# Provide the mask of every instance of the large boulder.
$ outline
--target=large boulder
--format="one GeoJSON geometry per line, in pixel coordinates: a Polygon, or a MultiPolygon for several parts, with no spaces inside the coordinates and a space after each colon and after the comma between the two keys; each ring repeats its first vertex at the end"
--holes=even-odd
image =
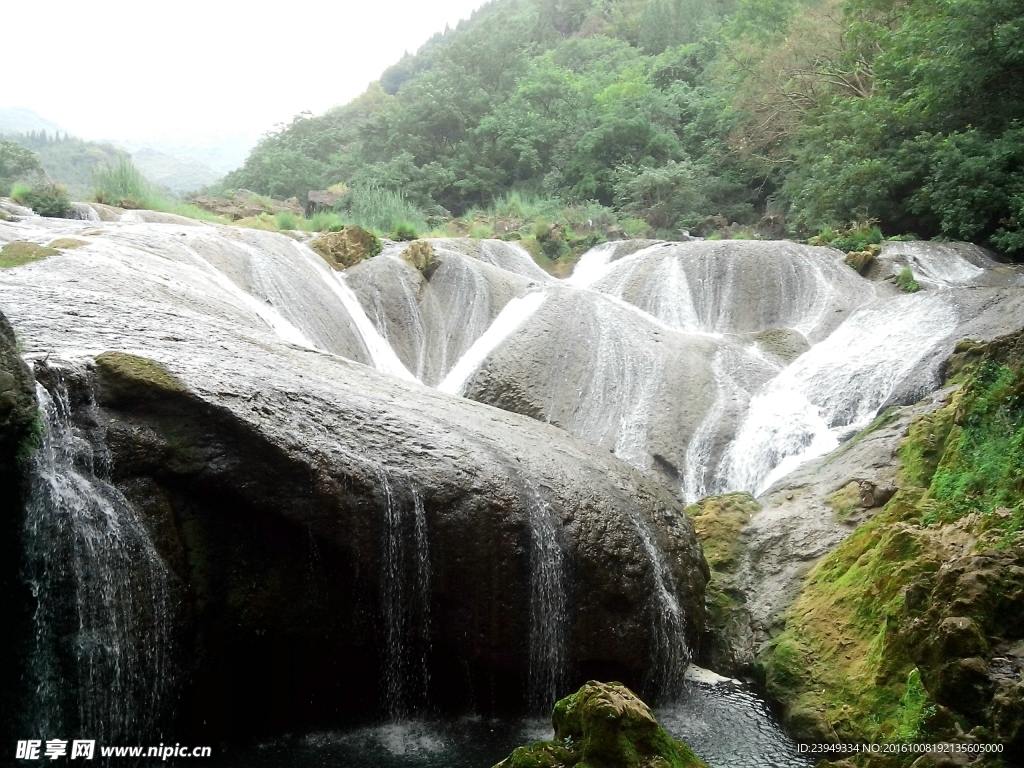
{"type": "Polygon", "coordinates": [[[109,480],[138,513],[182,594],[182,608],[174,616],[186,696],[180,717],[208,735],[310,727],[382,712],[414,711],[428,700],[439,708],[522,711],[528,698],[547,703],[592,676],[613,676],[655,697],[670,691],[702,629],[705,566],[689,520],[672,494],[653,479],[555,427],[398,379],[293,340],[285,314],[310,335],[317,312],[342,312],[344,292],[318,293],[340,283],[303,246],[271,232],[138,225],[147,235],[145,250],[117,233],[93,236],[105,259],[54,258],[15,272],[0,285],[0,302],[15,309],[13,320],[45,386],[66,395],[74,434],[109,471],[109,480]]]}

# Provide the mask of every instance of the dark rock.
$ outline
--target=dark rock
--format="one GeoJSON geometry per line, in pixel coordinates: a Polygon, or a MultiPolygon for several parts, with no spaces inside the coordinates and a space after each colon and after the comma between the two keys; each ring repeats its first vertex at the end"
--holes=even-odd
{"type": "Polygon", "coordinates": [[[333,210],[344,197],[348,191],[312,190],[307,193],[307,204],[305,210],[306,216],[311,216],[316,212],[333,210]]]}

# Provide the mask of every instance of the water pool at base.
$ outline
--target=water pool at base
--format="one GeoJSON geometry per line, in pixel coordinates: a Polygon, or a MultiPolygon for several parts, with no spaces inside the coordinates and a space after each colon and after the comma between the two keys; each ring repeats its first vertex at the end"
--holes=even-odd
{"type": "MultiPolygon", "coordinates": [[[[253,745],[222,746],[216,749],[213,765],[231,768],[309,768],[316,767],[347,768],[491,768],[518,746],[553,737],[549,722],[538,720],[514,720],[465,717],[445,720],[425,720],[284,738],[253,745]]],[[[796,744],[782,732],[763,701],[749,690],[733,682],[714,685],[689,681],[682,702],[655,710],[656,717],[671,735],[685,742],[713,768],[810,768],[811,763],[797,753],[796,744]]]]}

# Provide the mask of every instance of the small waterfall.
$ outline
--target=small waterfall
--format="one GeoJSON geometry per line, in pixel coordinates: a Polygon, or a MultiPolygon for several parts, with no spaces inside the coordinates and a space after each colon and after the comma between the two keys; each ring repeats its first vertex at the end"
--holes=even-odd
{"type": "Polygon", "coordinates": [[[439,391],[462,396],[470,379],[492,352],[504,341],[515,332],[540,308],[547,296],[543,291],[535,291],[511,300],[503,309],[487,329],[462,356],[444,379],[437,387],[439,391]]]}
{"type": "Polygon", "coordinates": [[[655,657],[650,665],[646,686],[655,702],[668,702],[678,699],[683,692],[686,672],[690,659],[690,652],[685,639],[685,617],[675,596],[673,580],[664,559],[664,554],[654,541],[650,529],[644,521],[634,516],[630,518],[633,523],[653,571],[655,608],[654,623],[655,657]]]}
{"type": "Polygon", "coordinates": [[[597,246],[584,253],[576,264],[570,276],[563,281],[567,284],[582,288],[591,286],[607,273],[611,268],[612,260],[617,248],[617,242],[608,242],[597,246]]]}
{"type": "Polygon", "coordinates": [[[411,510],[407,502],[399,497],[386,473],[377,469],[384,510],[381,573],[381,601],[385,625],[384,680],[385,708],[388,719],[394,722],[406,719],[426,705],[429,683],[428,658],[430,643],[430,566],[426,516],[422,496],[413,488],[411,510]]]}
{"type": "Polygon", "coordinates": [[[532,713],[542,716],[547,715],[558,698],[566,694],[565,683],[567,677],[568,643],[568,605],[565,555],[558,540],[559,522],[550,506],[533,482],[524,478],[525,501],[528,507],[530,531],[530,607],[528,704],[532,713]]]}
{"type": "Polygon", "coordinates": [[[99,222],[101,219],[97,212],[88,203],[72,202],[69,218],[77,220],[99,222]]]}
{"type": "Polygon", "coordinates": [[[134,508],[114,487],[98,477],[90,445],[72,433],[66,396],[62,391],[52,398],[42,386],[36,389],[47,422],[42,444],[31,463],[30,488],[23,533],[26,556],[25,577],[36,603],[33,619],[35,639],[28,665],[32,694],[30,727],[37,736],[67,738],[73,735],[109,741],[124,738],[158,737],[176,685],[172,661],[172,598],[169,570],[155,550],[134,508]]]}

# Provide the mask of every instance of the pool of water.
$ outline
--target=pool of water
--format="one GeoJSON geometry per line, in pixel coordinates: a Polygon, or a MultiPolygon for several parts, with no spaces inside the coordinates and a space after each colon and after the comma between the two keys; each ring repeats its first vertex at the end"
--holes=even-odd
{"type": "MultiPolygon", "coordinates": [[[[212,764],[232,768],[311,768],[315,766],[345,768],[490,768],[507,756],[515,747],[554,736],[548,721],[516,720],[467,717],[443,720],[424,720],[278,739],[253,745],[221,746],[212,764]]],[[[685,697],[680,703],[656,709],[656,716],[669,733],[689,744],[712,768],[809,768],[811,764],[797,753],[795,744],[781,731],[764,702],[745,687],[731,682],[712,684],[689,681],[685,697]]]]}

